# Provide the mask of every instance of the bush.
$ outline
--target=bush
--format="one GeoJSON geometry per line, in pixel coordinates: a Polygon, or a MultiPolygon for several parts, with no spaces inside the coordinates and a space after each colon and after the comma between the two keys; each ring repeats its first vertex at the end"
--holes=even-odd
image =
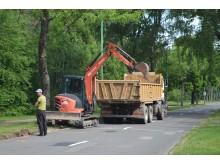
{"type": "Polygon", "coordinates": [[[182,92],[178,89],[174,89],[168,93],[168,100],[171,101],[176,101],[176,102],[180,101],[181,93],[182,92]]]}
{"type": "Polygon", "coordinates": [[[0,114],[0,116],[13,116],[28,115],[34,115],[36,111],[36,107],[32,106],[34,105],[26,104],[25,106],[21,106],[14,108],[7,109],[6,111],[0,114]]]}

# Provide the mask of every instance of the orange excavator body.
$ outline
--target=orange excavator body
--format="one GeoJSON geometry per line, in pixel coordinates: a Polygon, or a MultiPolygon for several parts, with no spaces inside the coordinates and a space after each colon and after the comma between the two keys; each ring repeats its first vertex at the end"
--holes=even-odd
{"type": "Polygon", "coordinates": [[[59,95],[55,97],[55,106],[59,106],[60,107],[59,110],[60,112],[69,113],[82,113],[84,109],[85,108],[76,108],[76,101],[72,99],[65,96],[59,96],[59,95]]]}

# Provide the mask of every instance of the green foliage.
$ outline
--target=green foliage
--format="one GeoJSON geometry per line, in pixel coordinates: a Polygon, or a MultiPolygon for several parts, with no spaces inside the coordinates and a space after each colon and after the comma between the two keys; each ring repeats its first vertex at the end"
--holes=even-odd
{"type": "MultiPolygon", "coordinates": [[[[103,65],[104,79],[109,80],[123,80],[124,78],[124,73],[127,73],[128,71],[127,67],[120,61],[114,57],[112,55],[109,60],[104,64],[106,65],[103,65]]],[[[100,74],[98,77],[99,78],[100,74]]]]}
{"type": "Polygon", "coordinates": [[[27,30],[23,29],[24,23],[19,21],[19,11],[15,10],[0,10],[0,18],[1,22],[0,31],[0,74],[0,94],[1,92],[0,99],[0,113],[2,114],[7,113],[15,115],[23,112],[26,106],[28,101],[28,97],[27,93],[31,86],[30,80],[32,72],[31,65],[33,61],[29,54],[30,50],[26,50],[28,46],[29,42],[25,41],[30,37],[27,30]]]}
{"type": "Polygon", "coordinates": [[[173,89],[173,90],[169,92],[168,98],[168,102],[170,100],[178,102],[179,100],[180,102],[180,98],[181,92],[179,89],[173,89]]]}
{"type": "MultiPolygon", "coordinates": [[[[138,10],[137,11],[133,10],[50,10],[50,14],[53,19],[51,20],[49,30],[49,34],[48,49],[47,53],[48,57],[48,65],[49,71],[51,77],[52,97],[61,91],[61,81],[63,76],[68,74],[73,75],[79,75],[84,76],[85,74],[86,68],[90,63],[97,55],[100,51],[100,22],[104,21],[106,29],[111,23],[116,23],[122,25],[128,22],[137,22],[139,17],[141,16],[142,11],[138,10]]],[[[127,71],[121,62],[116,59],[110,58],[104,65],[104,77],[107,79],[123,79],[123,74],[127,71]]],[[[97,77],[100,78],[100,73],[97,77]]],[[[105,38],[106,42],[108,40],[105,38]]]]}

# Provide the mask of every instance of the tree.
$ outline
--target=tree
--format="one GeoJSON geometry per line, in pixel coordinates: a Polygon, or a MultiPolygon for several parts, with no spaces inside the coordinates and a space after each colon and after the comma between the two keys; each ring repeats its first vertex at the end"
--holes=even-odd
{"type": "Polygon", "coordinates": [[[28,49],[30,44],[31,38],[29,31],[25,29],[28,25],[28,17],[24,15],[21,11],[15,10],[0,10],[0,94],[1,92],[0,99],[0,115],[17,115],[23,113],[30,113],[31,109],[31,106],[28,94],[31,89],[31,83],[30,81],[33,70],[31,66],[34,62],[34,58],[30,55],[34,52],[30,49],[28,49]]]}
{"type": "Polygon", "coordinates": [[[50,109],[50,79],[47,67],[47,59],[46,52],[48,37],[48,28],[50,19],[49,16],[49,11],[47,10],[42,10],[41,27],[40,37],[39,42],[39,70],[41,81],[42,89],[47,99],[47,109],[50,109]]]}

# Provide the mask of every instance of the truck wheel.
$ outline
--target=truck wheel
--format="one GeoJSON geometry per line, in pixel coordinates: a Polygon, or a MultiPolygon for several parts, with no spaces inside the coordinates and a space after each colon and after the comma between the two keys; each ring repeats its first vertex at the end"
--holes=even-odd
{"type": "Polygon", "coordinates": [[[103,123],[106,124],[112,124],[113,123],[113,119],[111,118],[103,117],[103,123]]]}
{"type": "Polygon", "coordinates": [[[161,107],[160,109],[159,107],[157,115],[155,116],[157,116],[157,120],[163,120],[164,118],[164,111],[161,107]]]}
{"type": "Polygon", "coordinates": [[[148,123],[152,123],[153,119],[153,109],[151,105],[149,106],[148,107],[148,123]]]}
{"type": "Polygon", "coordinates": [[[148,107],[144,105],[143,106],[143,110],[144,116],[143,114],[144,118],[140,119],[135,119],[135,123],[140,124],[147,124],[148,120],[148,107]]]}
{"type": "Polygon", "coordinates": [[[144,117],[143,124],[147,124],[148,120],[148,115],[149,113],[148,112],[149,110],[147,106],[144,106],[144,117]]]}

